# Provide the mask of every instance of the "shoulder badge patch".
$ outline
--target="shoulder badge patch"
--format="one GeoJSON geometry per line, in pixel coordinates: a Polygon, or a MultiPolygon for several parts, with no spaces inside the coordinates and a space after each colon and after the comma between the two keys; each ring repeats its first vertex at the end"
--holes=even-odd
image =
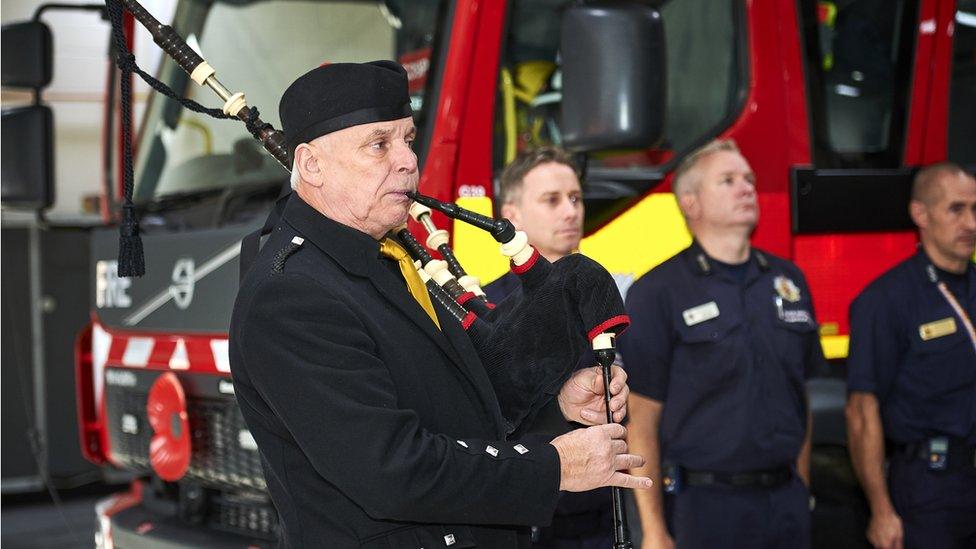
{"type": "Polygon", "coordinates": [[[801,298],[801,293],[799,288],[790,278],[783,276],[777,276],[774,280],[774,287],[778,295],[787,301],[793,303],[798,302],[801,298]]]}
{"type": "Polygon", "coordinates": [[[296,235],[288,244],[277,252],[273,258],[272,263],[272,272],[277,273],[283,272],[284,266],[289,257],[301,248],[305,239],[296,235]]]}

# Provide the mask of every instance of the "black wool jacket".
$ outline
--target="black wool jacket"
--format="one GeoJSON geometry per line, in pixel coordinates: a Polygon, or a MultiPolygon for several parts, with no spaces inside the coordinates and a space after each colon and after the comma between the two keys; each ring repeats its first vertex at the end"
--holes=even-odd
{"type": "Polygon", "coordinates": [[[230,362],[238,402],[260,452],[269,491],[280,518],[280,544],[287,547],[374,548],[425,547],[521,547],[527,543],[524,526],[549,524],[558,498],[559,457],[545,436],[506,441],[506,426],[487,375],[461,325],[436,304],[441,332],[410,295],[402,279],[380,259],[378,242],[366,234],[325,218],[294,194],[287,201],[280,220],[241,284],[230,326],[230,362]]]}

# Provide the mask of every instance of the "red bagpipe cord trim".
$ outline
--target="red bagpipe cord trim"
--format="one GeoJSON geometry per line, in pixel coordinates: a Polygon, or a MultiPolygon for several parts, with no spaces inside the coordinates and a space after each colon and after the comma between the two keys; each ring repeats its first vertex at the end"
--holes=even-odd
{"type": "MultiPolygon", "coordinates": [[[[591,342],[598,334],[605,332],[609,328],[622,324],[629,326],[630,322],[630,319],[628,315],[617,315],[603,322],[592,329],[588,333],[588,338],[591,342]]],[[[618,335],[625,330],[621,330],[616,334],[618,335]]]]}

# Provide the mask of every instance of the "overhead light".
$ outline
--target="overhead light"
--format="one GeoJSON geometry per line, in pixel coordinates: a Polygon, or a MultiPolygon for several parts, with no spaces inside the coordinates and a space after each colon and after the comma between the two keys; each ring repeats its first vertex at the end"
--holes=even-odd
{"type": "Polygon", "coordinates": [[[956,12],[955,20],[958,24],[972,28],[976,28],[976,14],[965,12],[960,10],[956,12]]]}

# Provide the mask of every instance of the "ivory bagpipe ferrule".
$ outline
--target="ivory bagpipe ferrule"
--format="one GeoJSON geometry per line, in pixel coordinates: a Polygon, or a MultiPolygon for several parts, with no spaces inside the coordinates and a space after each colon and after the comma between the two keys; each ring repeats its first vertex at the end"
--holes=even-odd
{"type": "Polygon", "coordinates": [[[436,250],[440,253],[449,270],[465,290],[474,294],[477,298],[486,303],[488,302],[477,278],[467,274],[457,259],[452,249],[449,245],[449,235],[447,231],[436,227],[431,217],[431,208],[415,201],[411,206],[409,212],[410,216],[424,227],[428,234],[426,245],[429,249],[436,250]]]}
{"type": "Polygon", "coordinates": [[[420,270],[438,286],[444,290],[449,297],[466,310],[474,313],[479,316],[484,317],[490,310],[485,301],[474,299],[475,295],[464,288],[449,270],[447,262],[433,258],[405,227],[396,230],[395,236],[407,252],[419,265],[418,270],[420,270]]]}

